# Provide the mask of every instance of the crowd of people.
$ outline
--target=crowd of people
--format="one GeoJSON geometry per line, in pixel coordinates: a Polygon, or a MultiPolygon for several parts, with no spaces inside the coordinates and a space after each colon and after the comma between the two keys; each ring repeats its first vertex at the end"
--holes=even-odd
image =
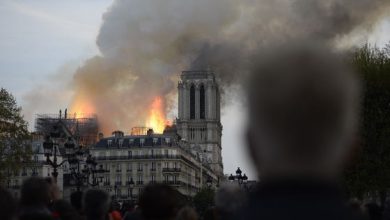
{"type": "MultiPolygon", "coordinates": [[[[338,184],[343,170],[354,151],[354,141],[357,135],[361,91],[359,78],[346,63],[344,56],[319,45],[312,45],[308,42],[292,44],[286,47],[276,48],[265,56],[253,58],[253,64],[249,71],[251,75],[246,86],[247,90],[248,116],[247,136],[248,149],[259,175],[260,183],[257,190],[246,198],[242,198],[235,192],[221,187],[215,198],[215,207],[211,207],[201,217],[205,219],[320,219],[368,219],[373,220],[386,219],[386,210],[375,203],[361,204],[354,202],[348,202],[338,184]]],[[[177,191],[166,185],[150,185],[145,188],[136,206],[129,204],[119,207],[115,206],[106,192],[94,189],[73,194],[69,203],[58,198],[58,190],[52,180],[37,178],[31,178],[23,183],[19,205],[6,190],[1,189],[0,196],[1,220],[16,219],[22,220],[45,219],[85,219],[89,220],[122,219],[143,219],[147,220],[158,219],[199,219],[195,210],[177,191]]]]}

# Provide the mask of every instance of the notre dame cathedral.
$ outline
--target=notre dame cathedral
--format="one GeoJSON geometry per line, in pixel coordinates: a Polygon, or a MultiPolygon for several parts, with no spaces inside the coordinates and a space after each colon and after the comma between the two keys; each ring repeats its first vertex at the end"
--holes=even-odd
{"type": "Polygon", "coordinates": [[[194,151],[201,152],[203,159],[203,163],[209,164],[217,175],[223,175],[223,168],[221,152],[221,145],[222,127],[220,117],[220,94],[219,87],[216,81],[215,76],[213,71],[208,70],[204,71],[183,71],[178,84],[178,109],[177,130],[182,139],[188,142],[194,151]]]}

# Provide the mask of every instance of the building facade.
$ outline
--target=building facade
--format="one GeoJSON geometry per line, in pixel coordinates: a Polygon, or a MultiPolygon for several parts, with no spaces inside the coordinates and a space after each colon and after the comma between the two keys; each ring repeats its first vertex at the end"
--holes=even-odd
{"type": "Polygon", "coordinates": [[[209,166],[202,164],[199,158],[190,151],[188,144],[180,140],[176,132],[166,132],[163,134],[154,134],[150,129],[147,134],[141,135],[129,135],[125,136],[123,132],[117,131],[110,137],[100,139],[96,145],[89,150],[98,163],[102,165],[107,172],[98,187],[108,192],[118,200],[136,200],[144,187],[150,183],[164,183],[170,185],[175,188],[184,195],[192,196],[196,194],[200,188],[205,187],[207,182],[217,184],[218,178],[214,173],[209,166]],[[133,181],[134,185],[130,184],[133,181]]]}
{"type": "Polygon", "coordinates": [[[201,153],[203,163],[209,164],[217,175],[221,177],[223,176],[223,168],[221,152],[221,146],[222,126],[220,120],[220,95],[219,86],[215,78],[214,72],[209,70],[204,71],[183,71],[178,84],[178,109],[177,130],[182,139],[189,143],[192,151],[195,153],[201,153]]]}

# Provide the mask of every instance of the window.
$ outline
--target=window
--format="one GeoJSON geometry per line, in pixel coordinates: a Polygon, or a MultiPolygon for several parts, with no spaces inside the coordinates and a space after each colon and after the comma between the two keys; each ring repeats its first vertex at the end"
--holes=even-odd
{"type": "Polygon", "coordinates": [[[168,145],[170,142],[170,138],[165,138],[165,141],[168,145]]]}
{"type": "Polygon", "coordinates": [[[140,141],[140,146],[144,146],[145,139],[143,138],[141,138],[140,141]]]}
{"type": "Polygon", "coordinates": [[[35,153],[39,153],[40,147],[41,145],[42,144],[39,143],[35,144],[34,154],[35,153]]]}
{"type": "Polygon", "coordinates": [[[190,90],[190,119],[195,119],[195,86],[193,85],[191,85],[190,90]]]}
{"type": "Polygon", "coordinates": [[[121,163],[117,164],[117,169],[116,170],[117,172],[121,172],[122,168],[121,170],[121,164],[119,164],[121,163]]]}
{"type": "Polygon", "coordinates": [[[47,176],[50,176],[50,168],[47,168],[47,176]]]}
{"type": "Polygon", "coordinates": [[[132,171],[132,163],[128,163],[127,171],[132,171]]]}
{"type": "Polygon", "coordinates": [[[116,175],[116,185],[121,185],[121,175],[116,175]]]}
{"type": "Polygon", "coordinates": [[[131,197],[132,195],[132,189],[130,188],[129,187],[127,193],[129,194],[126,196],[131,197]]]}
{"type": "Polygon", "coordinates": [[[138,171],[142,171],[143,169],[142,163],[138,163],[138,171]]]}
{"type": "Polygon", "coordinates": [[[201,85],[200,90],[200,119],[205,119],[205,92],[204,85],[201,85]]]}
{"type": "Polygon", "coordinates": [[[164,168],[169,168],[169,163],[167,162],[164,163],[164,168]]]}
{"type": "Polygon", "coordinates": [[[127,182],[130,182],[132,180],[132,176],[130,175],[128,175],[127,178],[127,182]]]}
{"type": "Polygon", "coordinates": [[[153,143],[154,145],[157,144],[158,140],[158,138],[153,138],[153,143]]]}
{"type": "Polygon", "coordinates": [[[130,139],[129,142],[130,145],[133,145],[134,143],[134,139],[130,139]]]}
{"type": "Polygon", "coordinates": [[[138,184],[143,184],[143,176],[142,175],[138,175],[137,185],[138,184]]]}
{"type": "Polygon", "coordinates": [[[112,140],[108,140],[107,144],[109,148],[110,147],[112,146],[112,140]]]}
{"type": "Polygon", "coordinates": [[[122,147],[123,146],[123,142],[124,140],[123,139],[119,139],[119,143],[118,141],[119,147],[122,147]]]}
{"type": "Polygon", "coordinates": [[[128,151],[128,157],[129,159],[132,158],[132,151],[128,151]]]}
{"type": "Polygon", "coordinates": [[[151,165],[151,169],[152,171],[156,171],[156,166],[155,162],[152,162],[151,165]]]}
{"type": "Polygon", "coordinates": [[[38,155],[34,155],[34,162],[38,162],[38,155]]]}
{"type": "Polygon", "coordinates": [[[154,183],[156,182],[156,177],[153,173],[153,175],[151,175],[151,182],[154,183]]]}

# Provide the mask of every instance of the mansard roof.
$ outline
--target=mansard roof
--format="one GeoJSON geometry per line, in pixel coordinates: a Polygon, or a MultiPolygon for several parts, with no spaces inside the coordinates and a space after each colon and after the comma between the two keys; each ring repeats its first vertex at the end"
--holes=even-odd
{"type": "Polygon", "coordinates": [[[144,147],[148,147],[171,146],[177,146],[177,138],[176,136],[160,134],[153,134],[151,135],[129,135],[121,137],[117,137],[113,136],[111,137],[103,138],[96,143],[95,148],[121,148],[144,147]],[[109,142],[111,142],[110,146],[109,142]],[[119,143],[122,142],[121,144],[119,143]]]}

